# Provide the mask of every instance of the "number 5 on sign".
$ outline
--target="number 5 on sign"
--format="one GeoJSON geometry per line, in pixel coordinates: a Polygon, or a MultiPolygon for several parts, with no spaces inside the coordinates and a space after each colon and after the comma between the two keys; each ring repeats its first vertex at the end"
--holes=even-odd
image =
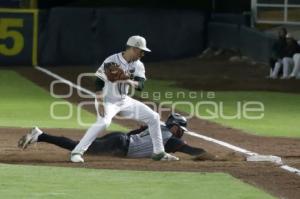
{"type": "Polygon", "coordinates": [[[19,54],[22,50],[24,46],[24,38],[22,34],[19,31],[15,30],[15,29],[24,27],[23,26],[23,19],[7,18],[4,18],[0,19],[0,54],[6,56],[13,56],[19,54]],[[8,45],[3,42],[6,40],[11,38],[12,42],[12,45],[8,45]]]}

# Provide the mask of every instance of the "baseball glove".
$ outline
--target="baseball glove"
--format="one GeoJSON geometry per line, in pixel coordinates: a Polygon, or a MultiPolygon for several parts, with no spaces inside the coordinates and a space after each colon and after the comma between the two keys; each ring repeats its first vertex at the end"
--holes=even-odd
{"type": "Polygon", "coordinates": [[[109,62],[104,64],[104,71],[106,75],[108,80],[112,82],[123,80],[125,80],[129,79],[129,75],[126,74],[122,68],[120,68],[120,66],[113,62],[109,62]]]}

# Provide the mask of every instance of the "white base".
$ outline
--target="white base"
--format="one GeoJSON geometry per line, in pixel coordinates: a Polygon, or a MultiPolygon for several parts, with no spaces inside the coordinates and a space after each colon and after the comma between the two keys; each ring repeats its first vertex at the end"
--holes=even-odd
{"type": "Polygon", "coordinates": [[[272,162],[277,164],[281,164],[279,165],[283,164],[282,159],[280,157],[271,155],[251,155],[253,156],[248,156],[247,159],[247,161],[260,162],[264,162],[262,161],[268,162],[272,162]]]}

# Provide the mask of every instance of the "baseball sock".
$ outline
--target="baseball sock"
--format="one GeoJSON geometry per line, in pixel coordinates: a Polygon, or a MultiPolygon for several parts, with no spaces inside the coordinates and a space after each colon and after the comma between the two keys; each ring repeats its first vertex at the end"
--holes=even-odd
{"type": "Polygon", "coordinates": [[[38,137],[38,142],[44,142],[48,143],[53,144],[62,148],[70,150],[70,151],[73,150],[78,143],[77,141],[74,141],[68,138],[61,136],[55,136],[44,133],[38,137]]]}

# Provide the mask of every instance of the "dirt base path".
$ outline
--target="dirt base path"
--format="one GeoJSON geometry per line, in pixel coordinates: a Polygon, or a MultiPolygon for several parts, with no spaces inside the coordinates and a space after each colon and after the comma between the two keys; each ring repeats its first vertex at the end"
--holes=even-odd
{"type": "MultiPolygon", "coordinates": [[[[82,164],[69,163],[69,151],[57,147],[46,143],[40,143],[30,146],[27,150],[23,151],[17,148],[17,142],[20,137],[31,129],[9,128],[0,128],[0,163],[24,164],[33,165],[58,166],[69,167],[92,168],[106,169],[137,170],[166,171],[210,172],[223,172],[228,173],[237,178],[252,185],[260,188],[278,197],[283,198],[295,199],[299,198],[300,192],[300,183],[299,176],[286,172],[270,163],[252,163],[239,160],[224,162],[216,162],[208,161],[196,162],[191,160],[189,156],[182,154],[178,154],[181,159],[179,162],[156,162],[149,159],[130,159],[102,156],[85,156],[86,163],[82,164]]],[[[206,142],[201,140],[197,140],[189,136],[185,136],[185,140],[194,146],[203,147],[220,156],[224,155],[228,152],[221,147],[206,142]]],[[[75,139],[80,139],[85,130],[65,129],[42,129],[46,132],[55,135],[61,135],[75,139]]]]}

